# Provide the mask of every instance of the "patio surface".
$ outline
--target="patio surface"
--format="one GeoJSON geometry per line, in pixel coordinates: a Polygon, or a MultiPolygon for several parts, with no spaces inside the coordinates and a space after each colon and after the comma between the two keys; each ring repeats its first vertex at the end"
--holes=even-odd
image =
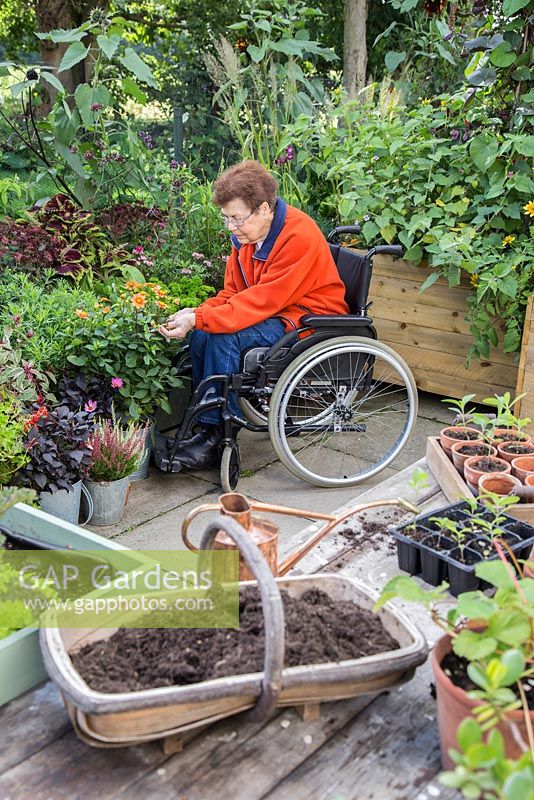
{"type": "MultiPolygon", "coordinates": [[[[258,434],[242,431],[239,436],[243,476],[239,482],[238,491],[250,498],[263,502],[329,513],[348,503],[377,484],[387,479],[425,455],[426,436],[437,434],[443,425],[451,422],[452,414],[435,394],[420,393],[418,418],[410,440],[393,464],[360,486],[343,489],[322,489],[307,484],[290,474],[277,459],[267,434],[258,434]]],[[[129,499],[123,519],[115,526],[88,528],[128,547],[138,549],[174,549],[183,547],[180,534],[181,521],[188,512],[200,504],[215,501],[221,492],[218,470],[173,474],[162,473],[151,466],[149,479],[132,484],[129,499]]],[[[295,517],[277,517],[281,525],[281,546],[296,536],[307,523],[306,519],[295,517]]],[[[205,525],[207,518],[202,516],[191,525],[192,541],[205,525]]]]}

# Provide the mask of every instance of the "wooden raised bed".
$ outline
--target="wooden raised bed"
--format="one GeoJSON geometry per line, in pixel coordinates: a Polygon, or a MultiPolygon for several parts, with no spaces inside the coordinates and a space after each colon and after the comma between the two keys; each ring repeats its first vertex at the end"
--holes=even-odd
{"type": "MultiPolygon", "coordinates": [[[[410,366],[419,389],[456,398],[476,391],[476,401],[508,391],[514,393],[518,379],[518,354],[505,354],[495,349],[488,360],[471,362],[470,368],[466,368],[466,355],[473,341],[465,317],[468,311],[467,297],[471,290],[467,280],[457,287],[450,288],[443,277],[423,292],[418,291],[429,273],[427,267],[378,255],[373,260],[373,274],[369,295],[374,304],[370,310],[380,341],[390,345],[410,366]]],[[[531,363],[534,383],[534,357],[531,363]]]]}
{"type": "MultiPolygon", "coordinates": [[[[427,437],[426,460],[429,468],[436,481],[449,501],[453,503],[466,497],[473,497],[475,496],[440,445],[439,437],[427,437]]],[[[534,503],[520,503],[507,510],[508,514],[529,523],[534,525],[534,503]]]]}

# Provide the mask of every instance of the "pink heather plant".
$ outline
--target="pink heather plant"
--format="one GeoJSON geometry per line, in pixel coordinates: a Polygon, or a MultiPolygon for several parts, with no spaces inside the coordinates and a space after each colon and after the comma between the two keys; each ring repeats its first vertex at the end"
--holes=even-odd
{"type": "Polygon", "coordinates": [[[144,426],[131,423],[126,428],[120,428],[113,416],[113,420],[98,421],[89,439],[92,449],[91,464],[89,470],[89,479],[95,481],[112,481],[121,479],[133,473],[139,467],[145,446],[146,430],[144,426]]]}

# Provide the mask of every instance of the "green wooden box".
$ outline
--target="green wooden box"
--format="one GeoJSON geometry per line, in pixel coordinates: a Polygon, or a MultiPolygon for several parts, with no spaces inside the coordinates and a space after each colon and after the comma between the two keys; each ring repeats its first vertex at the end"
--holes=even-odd
{"type": "MultiPolygon", "coordinates": [[[[19,503],[5,513],[0,520],[1,524],[14,531],[57,546],[82,550],[123,550],[128,549],[96,534],[64,521],[41,510],[19,503]]],[[[0,705],[13,699],[42,681],[48,678],[42,660],[39,642],[38,630],[27,628],[18,631],[0,640],[0,705]]],[[[135,551],[132,551],[132,566],[136,564],[135,551]]]]}

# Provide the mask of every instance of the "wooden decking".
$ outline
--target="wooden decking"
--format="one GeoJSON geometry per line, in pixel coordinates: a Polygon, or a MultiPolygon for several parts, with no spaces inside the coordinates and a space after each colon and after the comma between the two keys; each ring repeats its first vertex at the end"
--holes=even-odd
{"type": "MultiPolygon", "coordinates": [[[[158,743],[111,750],[90,748],[78,739],[70,726],[59,692],[50,681],[0,709],[3,745],[0,751],[0,800],[111,800],[117,798],[132,800],[407,800],[450,800],[458,795],[442,788],[437,780],[440,758],[429,663],[420,667],[411,682],[378,696],[369,696],[322,705],[320,719],[304,722],[294,709],[284,709],[262,726],[240,723],[238,716],[218,723],[188,743],[183,752],[166,756],[158,743]]],[[[294,572],[330,571],[356,577],[377,589],[398,572],[395,553],[387,536],[368,537],[356,519],[349,524],[356,534],[350,538],[337,531],[305,558],[294,572]]],[[[402,496],[430,509],[447,503],[430,475],[432,486],[416,499],[405,486],[414,467],[410,467],[358,497],[358,502],[402,496]]],[[[422,613],[410,608],[410,616],[422,627],[430,640],[438,637],[422,613]]],[[[368,521],[381,512],[365,512],[368,521]]],[[[416,465],[426,467],[423,459],[416,465]]]]}

